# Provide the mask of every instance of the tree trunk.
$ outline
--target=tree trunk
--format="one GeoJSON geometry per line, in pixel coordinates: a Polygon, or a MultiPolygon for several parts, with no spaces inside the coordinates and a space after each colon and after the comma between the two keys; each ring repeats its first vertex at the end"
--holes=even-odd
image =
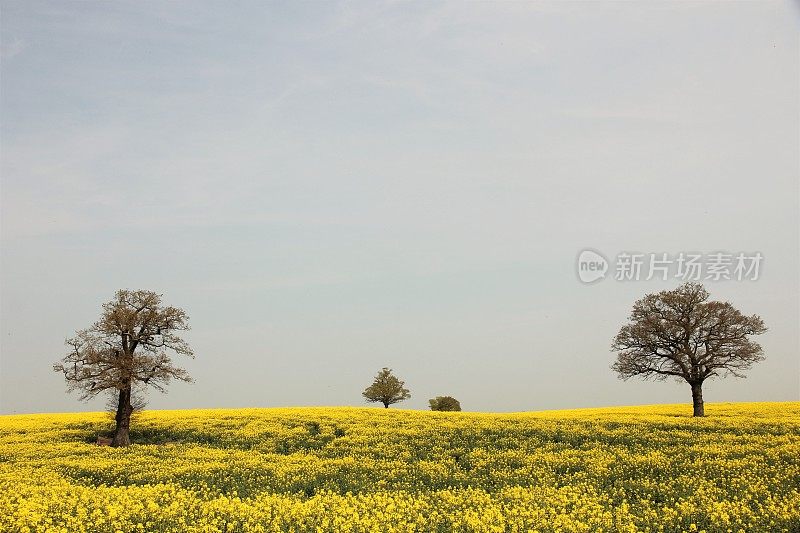
{"type": "Polygon", "coordinates": [[[119,390],[119,396],[117,409],[115,417],[116,425],[114,436],[112,440],[111,446],[118,447],[122,447],[130,445],[130,438],[129,434],[131,414],[133,410],[131,400],[131,385],[129,384],[124,388],[119,390]]]}
{"type": "Polygon", "coordinates": [[[693,406],[693,416],[698,417],[704,417],[704,405],[702,393],[702,382],[698,383],[691,383],[693,406]]]}
{"type": "Polygon", "coordinates": [[[384,407],[387,408],[389,407],[389,403],[384,403],[384,407]]]}

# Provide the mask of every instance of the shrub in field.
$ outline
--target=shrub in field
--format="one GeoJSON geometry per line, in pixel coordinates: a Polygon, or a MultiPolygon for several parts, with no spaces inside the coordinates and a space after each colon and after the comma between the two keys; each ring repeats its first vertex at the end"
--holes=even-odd
{"type": "Polygon", "coordinates": [[[439,396],[429,400],[429,406],[432,411],[461,411],[461,407],[460,402],[456,399],[450,396],[439,396]]]}

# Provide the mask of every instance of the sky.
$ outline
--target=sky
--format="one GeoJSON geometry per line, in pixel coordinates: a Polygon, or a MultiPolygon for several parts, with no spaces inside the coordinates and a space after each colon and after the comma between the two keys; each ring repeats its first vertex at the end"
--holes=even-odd
{"type": "Polygon", "coordinates": [[[82,404],[51,366],[68,352],[63,340],[98,319],[102,305],[120,288],[155,290],[190,315],[189,341],[197,358],[179,360],[196,381],[149,394],[150,409],[366,404],[360,394],[381,367],[391,367],[413,393],[402,408],[425,409],[432,396],[452,395],[471,411],[520,411],[614,405],[690,403],[689,387],[676,382],[620,381],[612,371],[611,341],[640,296],[679,285],[679,278],[581,283],[575,259],[584,248],[598,251],[611,261],[620,253],[759,252],[764,256],[758,279],[703,281],[714,299],[728,300],[746,314],[760,314],[770,331],[758,338],[766,357],[742,378],[707,382],[706,402],[800,400],[800,10],[790,2],[502,3],[374,2],[48,2],[3,0],[0,12],[0,413],[64,412],[102,409],[105,399],[82,404]]]}

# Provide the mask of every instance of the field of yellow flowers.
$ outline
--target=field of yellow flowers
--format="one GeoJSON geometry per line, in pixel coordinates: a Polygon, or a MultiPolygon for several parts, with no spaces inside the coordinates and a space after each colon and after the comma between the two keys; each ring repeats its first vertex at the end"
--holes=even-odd
{"type": "Polygon", "coordinates": [[[689,406],[654,406],[506,414],[448,413],[358,408],[311,408],[159,411],[143,413],[134,423],[133,446],[121,450],[92,444],[112,426],[107,414],[0,415],[0,531],[173,531],[177,532],[222,531],[442,531],[651,531],[763,532],[800,531],[800,403],[755,403],[751,404],[707,404],[707,418],[691,419],[689,406]]]}

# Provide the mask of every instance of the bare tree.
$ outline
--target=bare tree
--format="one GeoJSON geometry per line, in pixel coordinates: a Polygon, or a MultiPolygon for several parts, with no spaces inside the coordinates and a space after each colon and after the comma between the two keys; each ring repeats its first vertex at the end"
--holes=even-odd
{"type": "Polygon", "coordinates": [[[709,294],[701,284],[686,283],[673,290],[647,295],[635,303],[627,325],[623,326],[613,341],[612,351],[619,352],[612,368],[625,380],[634,376],[657,380],[672,378],[687,382],[691,386],[694,416],[704,416],[702,385],[706,379],[731,375],[739,377],[756,362],[763,360],[761,345],[750,340],[747,336],[763,334],[767,329],[758,315],[745,316],[728,302],[708,301],[709,294]]]}
{"type": "Polygon", "coordinates": [[[115,418],[116,425],[111,446],[126,446],[130,444],[129,432],[131,415],[134,410],[133,389],[134,385],[151,386],[163,393],[172,379],[190,382],[191,378],[185,370],[174,365],[168,351],[193,357],[193,350],[176,332],[189,330],[188,317],[182,309],[162,305],[161,295],[150,291],[119,290],[112,300],[103,305],[100,319],[87,329],[77,331],[75,336],[65,342],[71,349],[61,362],[54,365],[54,370],[63,373],[70,391],[80,391],[82,400],[88,400],[105,391],[111,391],[117,398],[115,418]]]}
{"type": "Polygon", "coordinates": [[[384,367],[376,376],[372,385],[365,389],[362,394],[368,402],[381,402],[386,409],[391,405],[407,399],[411,397],[409,390],[404,387],[404,382],[393,375],[391,369],[384,367]]]}

